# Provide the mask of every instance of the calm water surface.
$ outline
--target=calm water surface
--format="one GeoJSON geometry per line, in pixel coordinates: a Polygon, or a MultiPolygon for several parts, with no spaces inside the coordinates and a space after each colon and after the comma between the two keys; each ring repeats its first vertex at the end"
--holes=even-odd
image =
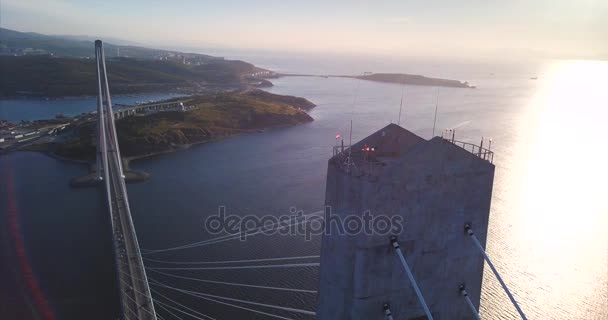
{"type": "MultiPolygon", "coordinates": [[[[567,61],[550,63],[524,69],[460,65],[450,69],[416,65],[404,66],[402,70],[467,80],[479,86],[476,90],[440,88],[437,128],[457,128],[457,138],[477,143],[482,136],[493,139],[496,171],[487,250],[530,319],[608,319],[608,206],[606,189],[608,155],[602,137],[608,91],[602,87],[608,80],[608,63],[567,61]],[[533,73],[539,80],[528,79],[533,73]]],[[[308,212],[320,209],[324,201],[326,164],[336,134],[346,135],[352,118],[354,142],[397,119],[402,86],[344,79],[291,77],[276,80],[271,92],[303,96],[319,105],[309,113],[316,121],[305,125],[230,138],[180,152],[135,163],[135,167],[153,174],[150,181],[129,186],[129,196],[141,246],[146,249],[166,248],[213,237],[203,231],[204,219],[223,204],[231,214],[286,214],[292,205],[308,212]]],[[[96,317],[108,319],[114,312],[111,255],[99,190],[71,190],[66,186],[70,177],[86,172],[84,168],[31,153],[16,153],[1,157],[3,202],[16,198],[21,231],[36,278],[59,318],[83,318],[95,306],[104,306],[96,317]]],[[[244,242],[231,241],[191,249],[148,255],[149,259],[172,261],[209,261],[314,255],[319,253],[319,239],[256,236],[244,242]]],[[[284,269],[176,271],[180,275],[215,280],[317,290],[317,268],[284,269]]],[[[174,279],[151,271],[149,277],[175,286],[212,294],[315,310],[316,295],[301,293],[280,293],[259,289],[229,287],[174,279]]],[[[431,137],[437,88],[407,86],[401,124],[425,138],[431,137]]],[[[484,319],[517,319],[516,313],[494,277],[486,269],[481,310],[484,319]]],[[[161,288],[159,292],[214,317],[230,319],[255,317],[252,313],[186,297],[161,288]]],[[[297,71],[302,65],[286,63],[281,69],[297,71]]],[[[319,74],[333,72],[329,67],[318,67],[319,74]]],[[[287,317],[294,315],[273,310],[264,310],[287,317]]],[[[148,261],[149,266],[165,265],[148,261]]]]}

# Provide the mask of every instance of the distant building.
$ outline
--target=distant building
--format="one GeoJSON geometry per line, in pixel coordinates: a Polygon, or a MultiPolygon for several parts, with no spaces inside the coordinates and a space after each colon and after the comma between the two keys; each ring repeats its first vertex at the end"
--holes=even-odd
{"type": "Polygon", "coordinates": [[[485,246],[494,173],[491,151],[484,149],[465,150],[450,140],[438,137],[426,140],[399,126],[391,124],[353,145],[350,150],[336,147],[334,155],[328,162],[326,193],[326,205],[331,206],[333,214],[343,219],[348,215],[361,215],[368,209],[372,216],[401,217],[404,225],[401,232],[366,234],[362,232],[352,235],[340,235],[335,226],[330,224],[330,234],[323,235],[321,253],[319,299],[317,318],[321,320],[384,319],[383,304],[390,303],[394,320],[425,319],[423,310],[389,239],[390,234],[395,235],[424,297],[435,320],[454,320],[475,319],[459,291],[459,285],[464,284],[475,307],[479,307],[484,261],[478,250],[465,234],[464,223],[471,223],[481,243],[485,246]]]}

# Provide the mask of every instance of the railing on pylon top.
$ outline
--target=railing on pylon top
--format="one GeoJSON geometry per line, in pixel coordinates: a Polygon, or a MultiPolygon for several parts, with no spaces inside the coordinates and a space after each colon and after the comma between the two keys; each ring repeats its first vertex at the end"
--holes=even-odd
{"type": "Polygon", "coordinates": [[[343,170],[347,173],[356,176],[372,176],[379,173],[378,168],[382,167],[383,161],[378,160],[377,148],[368,146],[364,146],[362,149],[352,150],[351,151],[350,146],[346,146],[342,145],[333,146],[333,152],[334,162],[343,170]]]}
{"type": "Polygon", "coordinates": [[[481,158],[488,161],[488,162],[493,163],[494,152],[491,151],[492,139],[488,139],[488,148],[483,147],[484,143],[484,139],[482,136],[481,140],[480,145],[475,145],[477,144],[461,141],[455,140],[455,129],[447,129],[442,132],[441,138],[442,138],[481,158]]]}

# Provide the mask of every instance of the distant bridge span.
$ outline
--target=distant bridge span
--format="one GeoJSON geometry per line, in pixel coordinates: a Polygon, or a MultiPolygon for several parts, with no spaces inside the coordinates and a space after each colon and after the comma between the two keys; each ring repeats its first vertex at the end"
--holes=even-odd
{"type": "Polygon", "coordinates": [[[109,90],[102,41],[96,40],[95,47],[98,87],[97,110],[97,168],[102,169],[97,171],[97,177],[104,185],[107,202],[107,207],[111,218],[112,234],[117,276],[117,284],[120,290],[121,308],[121,319],[127,319],[156,320],[157,318],[140,250],[131,215],[121,158],[114,122],[115,114],[112,109],[112,103],[109,90]]]}
{"type": "Polygon", "coordinates": [[[194,99],[186,99],[184,100],[175,100],[153,103],[137,105],[115,104],[122,108],[120,109],[113,110],[113,113],[116,119],[120,119],[130,115],[143,114],[151,112],[176,111],[187,111],[192,109],[194,107],[185,105],[194,99]]]}

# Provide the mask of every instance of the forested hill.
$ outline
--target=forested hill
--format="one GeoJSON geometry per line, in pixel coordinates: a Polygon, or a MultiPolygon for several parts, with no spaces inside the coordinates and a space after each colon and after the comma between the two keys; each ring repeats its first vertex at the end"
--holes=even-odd
{"type": "MultiPolygon", "coordinates": [[[[111,93],[135,93],[174,90],[195,90],[201,87],[225,87],[242,85],[248,74],[261,70],[253,65],[242,61],[220,60],[212,60],[200,65],[189,65],[170,60],[150,60],[126,58],[107,59],[107,66],[111,93]]],[[[26,56],[0,56],[0,97],[21,96],[43,96],[48,97],[94,95],[97,91],[95,59],[58,58],[44,55],[28,55],[26,56]]]]}
{"type": "MultiPolygon", "coordinates": [[[[45,55],[51,55],[56,57],[89,58],[94,58],[94,37],[87,37],[48,35],[31,32],[22,32],[4,28],[0,28],[0,55],[30,55],[34,54],[45,55]]],[[[108,58],[120,56],[141,59],[158,59],[162,57],[171,57],[193,59],[201,61],[213,60],[222,58],[196,53],[189,53],[167,50],[147,48],[141,46],[131,45],[120,45],[112,42],[122,40],[114,39],[105,40],[102,36],[100,39],[104,41],[105,55],[108,58]]],[[[128,41],[121,41],[125,43],[128,41]]]]}

